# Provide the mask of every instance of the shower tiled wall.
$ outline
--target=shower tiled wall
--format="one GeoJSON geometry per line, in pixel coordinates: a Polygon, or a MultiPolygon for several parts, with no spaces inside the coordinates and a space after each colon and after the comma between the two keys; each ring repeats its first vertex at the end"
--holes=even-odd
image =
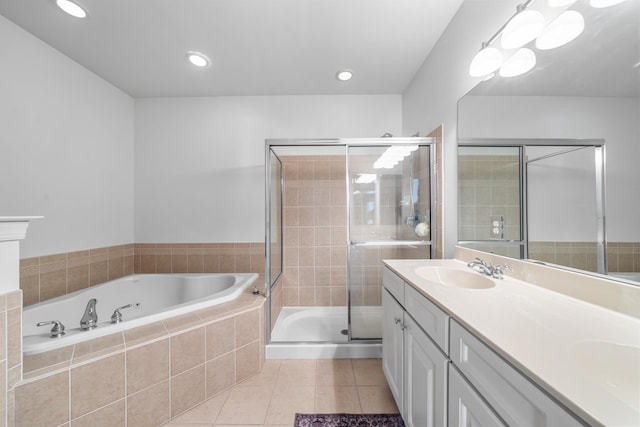
{"type": "Polygon", "coordinates": [[[147,244],[141,243],[113,246],[25,259],[20,260],[20,287],[23,291],[24,305],[26,306],[135,273],[212,273],[247,272],[264,273],[264,243],[196,243],[174,244],[147,244]]]}
{"type": "Polygon", "coordinates": [[[346,306],[347,263],[346,244],[346,189],[345,183],[346,165],[344,156],[282,156],[284,183],[283,205],[284,263],[284,274],[282,286],[282,305],[287,306],[346,306]]]}
{"type": "Polygon", "coordinates": [[[490,217],[495,216],[502,216],[504,220],[504,236],[502,240],[520,240],[520,205],[519,182],[519,157],[506,155],[459,155],[458,164],[458,240],[491,240],[491,224],[490,217]]]}

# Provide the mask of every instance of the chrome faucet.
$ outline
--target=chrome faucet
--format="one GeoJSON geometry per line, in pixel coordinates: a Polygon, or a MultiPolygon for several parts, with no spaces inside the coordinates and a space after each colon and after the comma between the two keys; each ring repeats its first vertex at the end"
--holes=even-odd
{"type": "Polygon", "coordinates": [[[97,327],[98,316],[95,308],[97,301],[95,298],[88,301],[84,314],[81,319],[80,324],[81,329],[85,330],[89,330],[97,327]]]}
{"type": "Polygon", "coordinates": [[[478,257],[476,257],[475,260],[468,263],[467,266],[472,269],[493,278],[498,279],[503,279],[504,271],[510,268],[508,265],[498,265],[494,266],[493,263],[487,264],[485,261],[478,257]]]}
{"type": "Polygon", "coordinates": [[[117,308],[114,312],[111,317],[111,323],[119,323],[123,321],[123,317],[121,311],[121,310],[133,307],[134,308],[139,308],[141,304],[138,302],[134,303],[131,303],[117,308]]]}

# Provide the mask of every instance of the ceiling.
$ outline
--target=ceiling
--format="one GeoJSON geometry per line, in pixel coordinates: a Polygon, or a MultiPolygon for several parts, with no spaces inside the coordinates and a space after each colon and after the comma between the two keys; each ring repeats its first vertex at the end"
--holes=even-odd
{"type": "Polygon", "coordinates": [[[473,95],[510,96],[508,95],[619,97],[640,97],[640,0],[628,0],[614,6],[600,9],[589,6],[588,1],[579,1],[570,8],[581,13],[585,21],[585,29],[577,38],[568,44],[552,50],[540,51],[530,46],[538,58],[534,69],[520,76],[507,78],[497,76],[478,85],[469,93],[473,95]]]}
{"type": "Polygon", "coordinates": [[[0,0],[0,14],[18,25],[133,97],[259,95],[399,94],[403,92],[464,0],[78,0],[89,12],[87,20],[74,18],[60,11],[53,0],[0,0]],[[186,62],[185,53],[191,50],[203,52],[211,58],[213,66],[199,70],[186,62]],[[347,68],[354,71],[354,78],[348,82],[340,82],[335,77],[336,71],[347,68]]]}

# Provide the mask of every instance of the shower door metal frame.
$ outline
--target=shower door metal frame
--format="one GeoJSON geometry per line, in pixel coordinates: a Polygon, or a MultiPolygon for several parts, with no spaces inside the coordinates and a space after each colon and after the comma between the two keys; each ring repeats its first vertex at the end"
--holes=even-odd
{"type": "MultiPolygon", "coordinates": [[[[349,184],[348,148],[357,146],[366,147],[387,147],[393,145],[412,145],[429,146],[430,202],[430,238],[429,242],[431,259],[436,255],[436,241],[434,237],[437,222],[436,209],[433,208],[437,185],[435,158],[435,138],[427,137],[380,137],[376,138],[347,138],[325,139],[266,139],[265,145],[265,279],[266,315],[265,323],[266,327],[266,343],[271,343],[271,281],[270,277],[271,249],[271,202],[270,193],[272,186],[270,156],[271,152],[281,162],[273,148],[320,147],[343,147],[346,165],[345,178],[345,184],[347,192],[347,239],[345,243],[347,248],[347,269],[350,264],[349,254],[350,238],[350,230],[349,219],[351,198],[348,192],[349,184]]],[[[323,341],[322,344],[347,344],[355,342],[360,344],[379,343],[381,339],[358,339],[352,342],[351,331],[351,287],[348,273],[347,282],[348,342],[337,342],[323,341]]],[[[280,239],[282,257],[281,262],[281,271],[278,277],[274,282],[274,287],[280,285],[282,280],[284,264],[283,238],[281,234],[280,239]]],[[[284,174],[281,174],[279,184],[282,195],[284,182],[284,174]]],[[[319,344],[315,341],[295,341],[301,344],[319,344]]],[[[283,196],[280,201],[282,214],[283,203],[283,196]]],[[[285,225],[281,223],[281,233],[285,225]]],[[[410,241],[414,246],[417,241],[410,241]]],[[[389,244],[396,244],[396,242],[389,242],[389,244]]],[[[397,241],[402,244],[407,242],[397,241]]]]}
{"type": "MultiPolygon", "coordinates": [[[[458,240],[458,244],[484,243],[501,244],[508,244],[519,243],[521,247],[521,259],[528,259],[528,246],[529,242],[528,229],[528,202],[527,193],[528,183],[527,165],[530,161],[526,159],[526,147],[566,147],[566,150],[540,157],[531,161],[544,159],[585,148],[594,147],[595,178],[596,216],[596,233],[597,273],[607,274],[608,270],[605,208],[606,202],[606,166],[605,139],[514,139],[496,138],[462,138],[457,141],[459,147],[518,147],[519,151],[520,187],[521,185],[520,198],[521,212],[520,217],[521,241],[511,240],[493,240],[489,241],[479,240],[458,240]]],[[[571,267],[558,265],[558,267],[567,268],[571,267]]]]}

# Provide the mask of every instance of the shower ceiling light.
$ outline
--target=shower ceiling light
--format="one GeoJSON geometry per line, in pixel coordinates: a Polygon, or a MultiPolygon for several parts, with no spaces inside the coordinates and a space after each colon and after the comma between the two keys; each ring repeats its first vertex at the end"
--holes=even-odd
{"type": "Polygon", "coordinates": [[[342,70],[336,73],[336,78],[340,81],[347,81],[351,80],[353,76],[353,72],[349,70],[342,70]]]}
{"type": "Polygon", "coordinates": [[[525,73],[531,70],[536,65],[536,57],[533,51],[527,48],[520,48],[511,58],[510,57],[500,69],[499,74],[503,77],[514,77],[525,73]]]}
{"type": "Polygon", "coordinates": [[[501,41],[501,46],[505,49],[513,49],[521,47],[535,39],[541,33],[545,26],[545,19],[541,12],[534,10],[522,10],[517,13],[506,25],[502,32],[501,41]]]}
{"type": "Polygon", "coordinates": [[[79,18],[86,18],[87,14],[86,10],[78,4],[69,0],[56,0],[56,5],[62,10],[68,14],[74,17],[79,18]]]}
{"type": "Polygon", "coordinates": [[[358,174],[357,179],[356,177],[355,183],[360,184],[367,184],[375,182],[377,178],[377,174],[358,174]]]}
{"type": "Polygon", "coordinates": [[[553,21],[548,25],[536,40],[535,47],[541,50],[547,50],[562,46],[570,42],[580,35],[584,29],[584,18],[578,11],[568,10],[561,14],[553,21]]]}
{"type": "Polygon", "coordinates": [[[483,48],[475,55],[470,65],[469,74],[473,77],[481,77],[492,73],[498,69],[503,63],[502,53],[496,47],[489,47],[485,44],[483,44],[483,48]]]}
{"type": "Polygon", "coordinates": [[[205,55],[199,52],[195,51],[190,51],[186,53],[187,60],[193,65],[197,67],[203,68],[207,67],[211,65],[209,58],[205,55]]]}

